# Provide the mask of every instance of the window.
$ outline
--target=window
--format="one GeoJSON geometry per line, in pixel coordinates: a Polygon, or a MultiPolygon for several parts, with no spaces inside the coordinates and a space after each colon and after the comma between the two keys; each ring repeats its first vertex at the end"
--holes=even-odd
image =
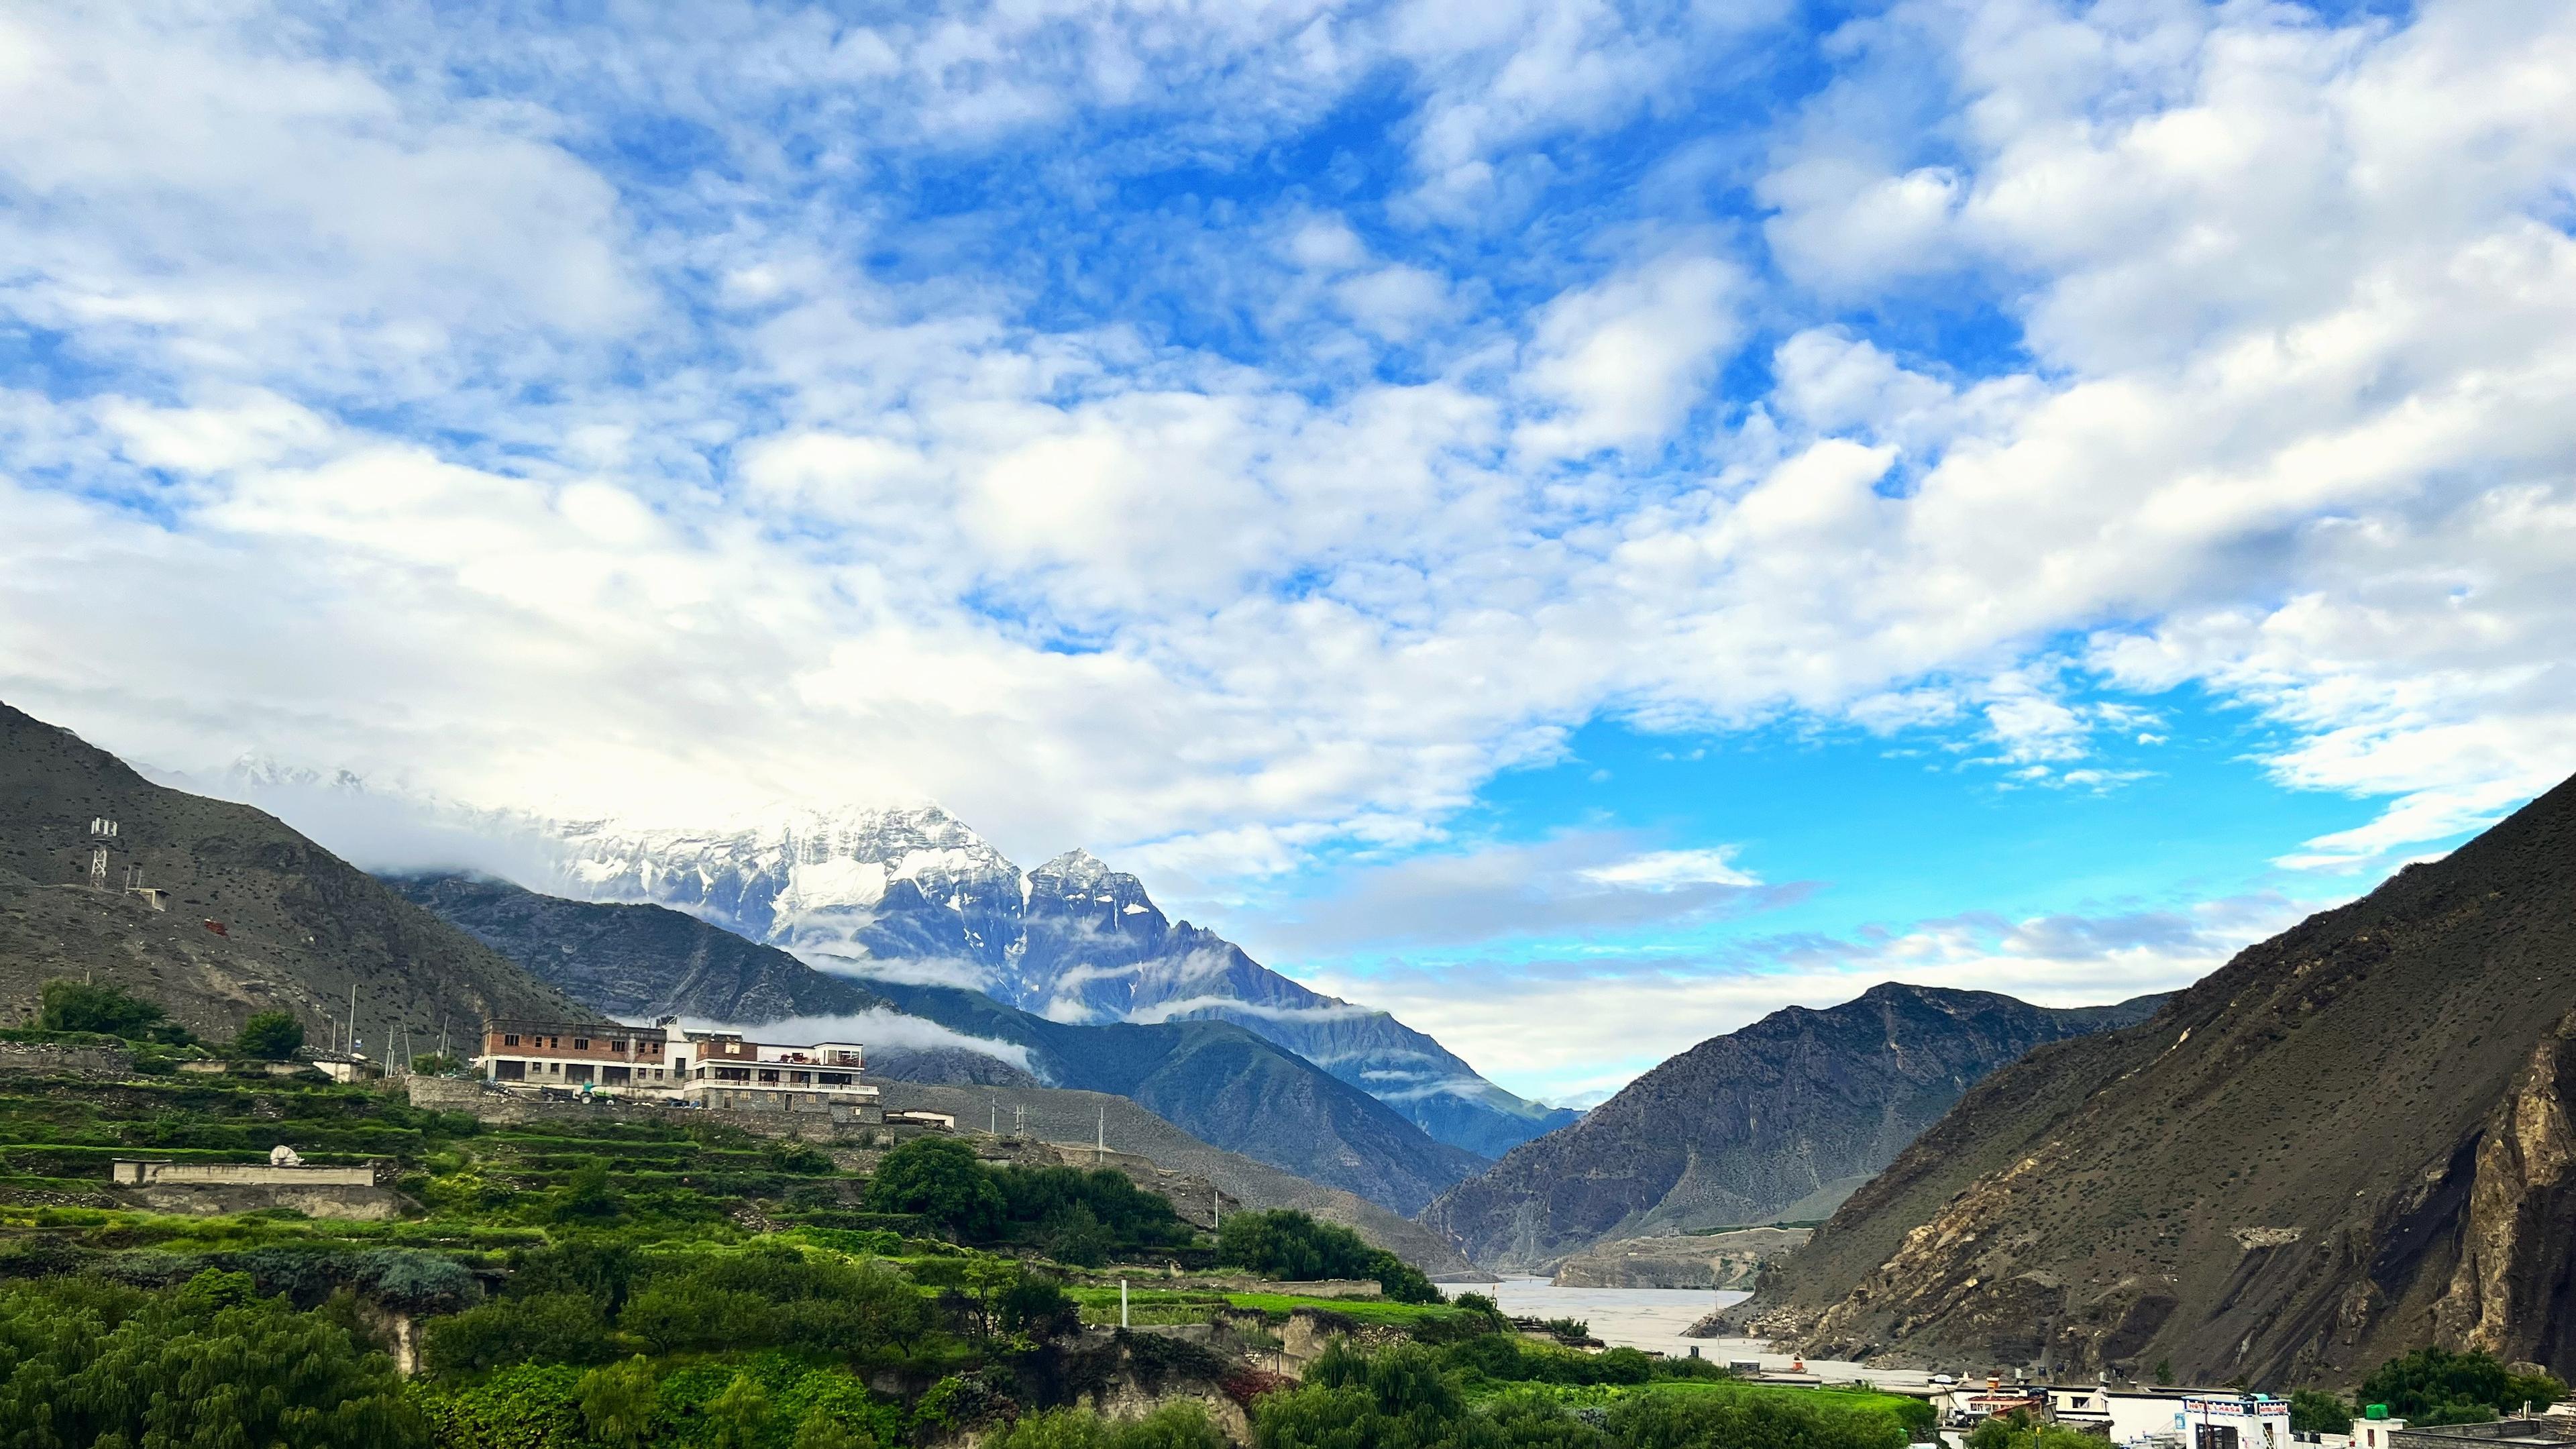
{"type": "Polygon", "coordinates": [[[818,1083],[827,1086],[849,1086],[852,1080],[851,1074],[842,1072],[824,1072],[816,1074],[818,1083]]]}
{"type": "Polygon", "coordinates": [[[761,1070],[758,1075],[758,1081],[765,1085],[776,1085],[780,1079],[779,1073],[774,1070],[761,1070]]]}
{"type": "Polygon", "coordinates": [[[576,1037],[573,1043],[574,1050],[587,1050],[590,1045],[588,1038],[576,1037]]]}
{"type": "Polygon", "coordinates": [[[811,1073],[802,1071],[788,1073],[788,1083],[795,1085],[809,1085],[811,1081],[811,1073]]]}
{"type": "Polygon", "coordinates": [[[503,1046],[514,1047],[520,1045],[520,1036],[514,1033],[503,1035],[503,1046]]]}
{"type": "Polygon", "coordinates": [[[547,1045],[549,1049],[559,1049],[561,1045],[560,1037],[550,1036],[547,1039],[547,1045]]]}

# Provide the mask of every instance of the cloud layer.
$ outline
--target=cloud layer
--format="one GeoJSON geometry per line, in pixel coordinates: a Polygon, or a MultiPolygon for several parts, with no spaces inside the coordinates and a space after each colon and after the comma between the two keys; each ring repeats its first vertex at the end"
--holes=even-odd
{"type": "Polygon", "coordinates": [[[684,823],[774,798],[936,797],[1026,857],[1085,840],[1202,882],[1293,870],[1320,850],[1427,851],[1369,889],[1510,929],[1531,894],[1492,866],[1548,874],[1557,911],[1712,912],[1751,887],[1725,860],[1500,860],[1447,842],[1454,817],[1501,770],[1556,758],[1587,719],[1700,730],[1804,719],[1969,744],[2001,779],[2108,789],[2091,744],[2190,684],[2277,724],[2282,784],[2386,799],[2378,819],[2284,854],[2291,869],[2372,867],[2458,833],[2575,768],[2576,420],[2576,13],[2504,0],[2431,0],[2400,20],[2278,6],[1901,0],[1817,35],[1788,7],[1018,4],[853,24],[790,8],[712,3],[589,20],[53,5],[0,19],[0,347],[0,694],[130,754],[195,771],[255,748],[468,802],[684,823]]]}

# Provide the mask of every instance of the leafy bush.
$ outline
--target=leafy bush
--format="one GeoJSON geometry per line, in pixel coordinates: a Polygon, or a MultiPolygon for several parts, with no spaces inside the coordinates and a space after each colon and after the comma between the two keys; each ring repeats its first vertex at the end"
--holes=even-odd
{"type": "Polygon", "coordinates": [[[0,1422],[28,1444],[252,1444],[302,1449],[364,1444],[392,1449],[428,1449],[430,1425],[404,1393],[388,1359],[362,1349],[345,1329],[321,1315],[296,1311],[282,1299],[257,1299],[247,1275],[206,1272],[179,1289],[150,1296],[94,1281],[21,1284],[0,1289],[0,1422]]]}
{"type": "Polygon", "coordinates": [[[305,1035],[301,1022],[291,1013],[284,1011],[267,1011],[254,1014],[247,1019],[236,1036],[235,1049],[239,1055],[269,1061],[288,1061],[304,1043],[305,1035]]]}
{"type": "Polygon", "coordinates": [[[170,1021],[163,1007],[113,986],[57,980],[44,983],[40,990],[40,1026],[47,1031],[92,1032],[131,1040],[183,1045],[196,1040],[186,1028],[170,1021]]]}
{"type": "Polygon", "coordinates": [[[639,1354],[622,1363],[596,1369],[584,1375],[576,1388],[581,1416],[591,1438],[614,1449],[635,1449],[652,1433],[659,1410],[658,1386],[648,1363],[639,1354]]]}
{"type": "MultiPolygon", "coordinates": [[[[1908,1433],[1893,1416],[1815,1405],[1786,1394],[1715,1390],[1689,1393],[1651,1393],[1626,1396],[1609,1409],[1604,1427],[1613,1443],[1660,1449],[1859,1449],[1905,1449],[1908,1433]]],[[[2047,1432],[2099,1448],[2100,1441],[2052,1427],[2047,1432]]],[[[2045,1449],[2059,1449],[2059,1441],[2051,1439],[2045,1449]]]]}
{"type": "Polygon", "coordinates": [[[1193,1231],[1178,1218],[1169,1200],[1144,1190],[1116,1170],[1101,1168],[1086,1171],[1065,1167],[1030,1168],[1013,1165],[996,1174],[1014,1236],[1033,1242],[1059,1261],[1087,1266],[1103,1265],[1117,1245],[1180,1247],[1192,1241],[1193,1231]]]}
{"type": "Polygon", "coordinates": [[[1079,1305],[1055,1282],[1023,1272],[1000,1296],[998,1311],[1002,1328],[1007,1332],[1040,1340],[1080,1331],[1079,1305]]]}
{"type": "Polygon", "coordinates": [[[605,1313],[613,1315],[621,1310],[642,1267],[636,1251],[629,1245],[579,1236],[544,1248],[514,1250],[508,1259],[511,1270],[508,1290],[513,1296],[546,1293],[580,1293],[594,1299],[605,1313]]]}
{"type": "Polygon", "coordinates": [[[1220,1233],[1218,1260],[1287,1280],[1369,1278],[1379,1282],[1387,1297],[1402,1303],[1438,1303],[1442,1296],[1423,1274],[1386,1251],[1371,1247],[1352,1230],[1336,1224],[1321,1223],[1300,1210],[1275,1210],[1241,1213],[1225,1221],[1220,1233]]]}
{"type": "Polygon", "coordinates": [[[424,1358],[433,1373],[456,1376],[524,1362],[587,1365],[606,1361],[616,1352],[597,1300],[581,1293],[542,1293],[501,1299],[429,1323],[423,1339],[424,1358]]]}
{"type": "Polygon", "coordinates": [[[2498,1412],[2519,1412],[2525,1403],[2549,1404],[2568,1392],[2565,1383],[2550,1375],[2531,1377],[2512,1374],[2490,1354],[2480,1351],[2456,1353],[2430,1346],[2389,1361],[2365,1379],[2355,1395],[2360,1404],[2387,1404],[2390,1414],[2421,1424],[2480,1422],[2494,1418],[2498,1412]]]}
{"type": "Polygon", "coordinates": [[[531,1365],[502,1371],[471,1385],[435,1388],[423,1393],[418,1400],[441,1449],[569,1449],[584,1442],[579,1390],[586,1375],[581,1369],[559,1365],[531,1365]]]}
{"type": "Polygon", "coordinates": [[[2302,1389],[2292,1392],[2290,1403],[2291,1427],[2295,1432],[2349,1434],[2353,1416],[2348,1407],[2336,1396],[2319,1390],[2302,1389]]]}
{"type": "Polygon", "coordinates": [[[751,1349],[785,1343],[852,1355],[915,1342],[928,1330],[929,1308],[902,1275],[884,1265],[809,1259],[789,1246],[771,1243],[737,1255],[711,1255],[660,1265],[645,1286],[634,1291],[620,1316],[620,1325],[665,1353],[690,1349],[751,1349]]]}
{"type": "Polygon", "coordinates": [[[1225,1439],[1197,1404],[1184,1402],[1164,1406],[1143,1420],[1124,1423],[1103,1420],[1086,1409],[1059,1410],[1025,1416],[1005,1431],[987,1440],[988,1449],[1224,1449],[1225,1439]]]}
{"type": "Polygon", "coordinates": [[[918,1214],[963,1240],[986,1241],[998,1234],[1007,1205],[1001,1189],[964,1142],[945,1137],[922,1137],[898,1146],[881,1159],[871,1179],[866,1204],[878,1212],[918,1214]]]}

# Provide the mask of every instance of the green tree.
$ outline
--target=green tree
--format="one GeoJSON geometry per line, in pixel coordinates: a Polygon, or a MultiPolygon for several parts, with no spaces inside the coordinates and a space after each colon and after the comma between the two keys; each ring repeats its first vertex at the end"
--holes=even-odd
{"type": "Polygon", "coordinates": [[[713,1449],[757,1449],[774,1414],[770,1396],[757,1380],[746,1373],[737,1375],[723,1392],[708,1406],[707,1415],[713,1449]]]}
{"type": "Polygon", "coordinates": [[[879,1162],[870,1183],[866,1202],[873,1211],[920,1214],[963,1241],[989,1241],[999,1232],[1007,1203],[992,1174],[978,1162],[971,1148],[955,1138],[922,1137],[895,1147],[879,1162]]]}
{"type": "Polygon", "coordinates": [[[613,1351],[597,1301],[585,1294],[557,1292],[509,1297],[430,1321],[423,1337],[423,1356],[432,1372],[451,1376],[475,1373],[506,1365],[530,1362],[593,1364],[605,1361],[613,1351]]]}
{"type": "Polygon", "coordinates": [[[1297,1209],[1240,1213],[1226,1220],[1220,1232],[1219,1260],[1285,1279],[1375,1278],[1389,1298],[1402,1302],[1437,1303],[1442,1296],[1423,1274],[1390,1253],[1371,1247],[1348,1227],[1321,1222],[1297,1209]]]}
{"type": "Polygon", "coordinates": [[[615,1449],[633,1449],[646,1441],[659,1403],[655,1378],[645,1359],[639,1355],[619,1364],[592,1370],[580,1380],[579,1400],[581,1416],[592,1438],[615,1449]]]}
{"type": "Polygon", "coordinates": [[[874,1441],[860,1437],[822,1406],[816,1406],[805,1415],[799,1425],[790,1449],[865,1449],[874,1441]]]}
{"type": "Polygon", "coordinates": [[[1079,1308],[1071,1297],[1054,1281],[1022,1271],[998,1296],[997,1314],[1002,1331],[1033,1339],[1042,1340],[1080,1331],[1079,1308]]]}
{"type": "Polygon", "coordinates": [[[243,1276],[208,1273],[178,1291],[148,1296],[89,1283],[41,1281],[0,1289],[0,1420],[19,1443],[31,1445],[258,1445],[265,1449],[331,1449],[356,1443],[393,1449],[428,1449],[429,1427],[383,1355],[367,1351],[325,1315],[297,1311],[283,1298],[244,1300],[243,1276]]]}
{"type": "Polygon", "coordinates": [[[2292,1393],[2290,1403],[2291,1428],[2296,1432],[2346,1434],[2350,1432],[2352,1415],[2345,1403],[2333,1394],[2311,1389],[2299,1389],[2292,1393]]]}
{"type": "Polygon", "coordinates": [[[624,1199],[611,1180],[607,1162],[593,1158],[576,1169],[564,1187],[550,1194],[544,1213],[549,1221],[563,1223],[597,1222],[616,1217],[624,1211],[624,1199]]]}
{"type": "Polygon", "coordinates": [[[293,1014],[285,1011],[266,1011],[253,1014],[244,1023],[236,1037],[235,1050],[241,1056],[270,1061],[288,1061],[304,1043],[304,1027],[293,1014]]]}
{"type": "Polygon", "coordinates": [[[2365,1379],[2356,1393],[2356,1402],[2386,1404],[2391,1414],[2419,1424],[2480,1422],[2503,1412],[2518,1412],[2525,1403],[2552,1403],[2567,1392],[2565,1383],[2547,1374],[2535,1377],[2515,1375],[2486,1351],[2456,1353],[2429,1346],[2387,1362],[2365,1379]]]}
{"type": "Polygon", "coordinates": [[[40,1025],[44,1030],[90,1032],[143,1041],[183,1044],[193,1040],[193,1034],[169,1020],[161,1005],[135,996],[115,986],[58,980],[44,983],[40,990],[40,1025]]]}

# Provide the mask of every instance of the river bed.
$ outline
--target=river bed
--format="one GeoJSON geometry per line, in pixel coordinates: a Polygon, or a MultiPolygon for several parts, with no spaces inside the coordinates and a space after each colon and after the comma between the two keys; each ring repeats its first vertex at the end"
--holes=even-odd
{"type": "Polygon", "coordinates": [[[1797,1365],[1833,1384],[1861,1379],[1889,1385],[1924,1382],[1926,1374],[1915,1371],[1867,1368],[1854,1362],[1800,1361],[1791,1355],[1776,1353],[1757,1340],[1741,1338],[1695,1339],[1683,1337],[1683,1331],[1706,1314],[1749,1298],[1749,1292],[1670,1289],[1562,1288],[1541,1277],[1521,1277],[1489,1282],[1440,1283],[1444,1293],[1477,1292],[1494,1297],[1505,1314],[1542,1319],[1565,1317],[1587,1321],[1592,1334],[1611,1346],[1628,1346],[1681,1358],[1697,1353],[1720,1363],[1758,1359],[1767,1371],[1787,1372],[1797,1365]]]}

